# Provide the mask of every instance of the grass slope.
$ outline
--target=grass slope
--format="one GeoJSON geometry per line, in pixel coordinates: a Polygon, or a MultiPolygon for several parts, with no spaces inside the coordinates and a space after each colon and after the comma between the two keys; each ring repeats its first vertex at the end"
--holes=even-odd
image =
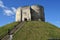
{"type": "Polygon", "coordinates": [[[14,35],[13,40],[48,40],[48,38],[60,38],[60,29],[55,26],[51,24],[42,22],[36,21],[32,21],[30,22],[26,22],[26,24],[14,35]]]}
{"type": "Polygon", "coordinates": [[[0,36],[4,36],[8,31],[8,29],[10,29],[14,28],[14,26],[18,24],[18,22],[14,22],[9,24],[8,24],[2,27],[0,27],[0,36]]]}

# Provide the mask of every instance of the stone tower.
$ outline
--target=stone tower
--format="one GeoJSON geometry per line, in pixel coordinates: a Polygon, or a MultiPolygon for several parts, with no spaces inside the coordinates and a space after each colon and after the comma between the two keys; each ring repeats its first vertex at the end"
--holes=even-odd
{"type": "Polygon", "coordinates": [[[37,5],[31,5],[33,6],[29,6],[19,7],[16,12],[16,21],[45,21],[44,10],[43,6],[37,5]]]}

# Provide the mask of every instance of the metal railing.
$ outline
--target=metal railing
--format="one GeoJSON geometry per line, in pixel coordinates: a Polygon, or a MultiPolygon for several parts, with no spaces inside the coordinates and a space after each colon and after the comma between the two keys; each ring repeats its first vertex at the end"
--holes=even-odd
{"type": "Polygon", "coordinates": [[[0,40],[9,40],[11,34],[12,35],[14,36],[15,33],[20,30],[25,23],[26,22],[22,22],[20,23],[13,28],[14,29],[8,30],[8,31],[2,38],[0,35],[0,40]]]}

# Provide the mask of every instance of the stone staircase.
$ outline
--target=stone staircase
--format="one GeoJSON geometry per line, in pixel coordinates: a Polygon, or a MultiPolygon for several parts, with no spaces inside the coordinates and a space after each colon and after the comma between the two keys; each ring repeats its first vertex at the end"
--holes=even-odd
{"type": "Polygon", "coordinates": [[[22,28],[25,23],[26,22],[21,22],[21,23],[12,29],[8,35],[8,33],[2,38],[0,40],[10,40],[9,37],[10,39],[10,35],[11,35],[15,36],[13,35],[22,28]]]}

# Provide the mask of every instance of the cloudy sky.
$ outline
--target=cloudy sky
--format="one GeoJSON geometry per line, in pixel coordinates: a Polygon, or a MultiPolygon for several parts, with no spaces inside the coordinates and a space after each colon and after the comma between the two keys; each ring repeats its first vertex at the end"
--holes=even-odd
{"type": "Polygon", "coordinates": [[[60,0],[0,0],[0,26],[3,26],[4,25],[15,21],[15,16],[16,10],[18,7],[30,5],[29,6],[36,4],[38,4],[44,6],[44,10],[45,14],[46,22],[49,22],[59,27],[60,27],[60,0]]]}

